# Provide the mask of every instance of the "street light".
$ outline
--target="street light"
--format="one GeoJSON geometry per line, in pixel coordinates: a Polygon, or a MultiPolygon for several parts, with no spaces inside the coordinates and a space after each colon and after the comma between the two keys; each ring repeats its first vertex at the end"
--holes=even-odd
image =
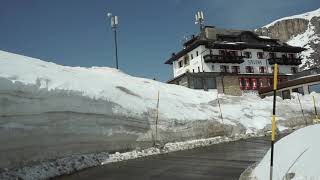
{"type": "Polygon", "coordinates": [[[111,28],[114,33],[114,37],[115,49],[116,67],[118,69],[119,69],[118,64],[118,59],[117,44],[117,31],[116,31],[118,23],[118,16],[115,16],[111,14],[113,13],[108,13],[107,15],[110,19],[111,17],[111,28]]]}

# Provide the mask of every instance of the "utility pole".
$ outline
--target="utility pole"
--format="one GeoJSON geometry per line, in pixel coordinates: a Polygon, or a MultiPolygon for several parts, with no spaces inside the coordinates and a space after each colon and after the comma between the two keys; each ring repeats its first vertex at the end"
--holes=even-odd
{"type": "Polygon", "coordinates": [[[204,28],[204,16],[202,11],[198,11],[195,15],[195,20],[196,18],[195,24],[199,24],[200,28],[200,31],[201,33],[204,28]]]}
{"type": "Polygon", "coordinates": [[[114,33],[114,37],[115,51],[116,67],[116,69],[119,69],[118,61],[118,57],[117,42],[117,30],[118,20],[118,16],[115,16],[110,13],[108,13],[107,16],[111,18],[111,28],[114,33]]]}

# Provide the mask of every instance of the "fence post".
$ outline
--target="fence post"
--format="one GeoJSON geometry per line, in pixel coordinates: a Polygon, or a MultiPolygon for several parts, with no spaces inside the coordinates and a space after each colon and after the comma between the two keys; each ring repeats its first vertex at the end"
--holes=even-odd
{"type": "Polygon", "coordinates": [[[154,146],[155,146],[158,139],[158,119],[159,115],[158,117],[159,111],[159,91],[158,89],[157,98],[156,113],[155,126],[156,124],[156,131],[155,135],[154,146]]]}

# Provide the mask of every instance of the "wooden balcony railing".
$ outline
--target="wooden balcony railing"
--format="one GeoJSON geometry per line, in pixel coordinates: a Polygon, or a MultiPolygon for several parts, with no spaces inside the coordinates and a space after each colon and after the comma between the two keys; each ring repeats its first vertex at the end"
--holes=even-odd
{"type": "Polygon", "coordinates": [[[243,56],[239,56],[223,55],[218,55],[208,54],[203,57],[205,62],[208,63],[237,63],[239,64],[244,62],[243,58],[245,57],[243,56]]]}
{"type": "Polygon", "coordinates": [[[269,58],[268,61],[270,65],[272,65],[276,63],[280,65],[299,65],[303,62],[301,62],[302,58],[300,57],[296,58],[280,57],[271,57],[273,58],[269,58]]]}

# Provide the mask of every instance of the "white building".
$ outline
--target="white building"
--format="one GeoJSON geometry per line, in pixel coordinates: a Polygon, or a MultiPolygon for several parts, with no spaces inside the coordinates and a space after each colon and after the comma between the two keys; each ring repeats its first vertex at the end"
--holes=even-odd
{"type": "MultiPolygon", "coordinates": [[[[298,71],[298,67],[301,63],[301,59],[298,54],[305,48],[291,46],[271,38],[259,36],[250,31],[232,30],[218,28],[210,26],[206,26],[199,35],[195,36],[184,44],[183,49],[177,53],[172,54],[172,57],[164,63],[172,65],[174,78],[168,82],[183,85],[191,88],[195,88],[189,85],[195,80],[192,78],[187,80],[188,82],[183,81],[184,76],[192,73],[194,78],[198,73],[199,77],[206,73],[205,78],[224,76],[228,75],[237,76],[239,80],[239,90],[256,90],[262,87],[271,85],[270,78],[273,72],[273,66],[276,61],[279,65],[280,81],[286,81],[286,76],[294,74],[298,71]]],[[[207,80],[202,80],[203,89],[206,89],[207,80]]]]}

